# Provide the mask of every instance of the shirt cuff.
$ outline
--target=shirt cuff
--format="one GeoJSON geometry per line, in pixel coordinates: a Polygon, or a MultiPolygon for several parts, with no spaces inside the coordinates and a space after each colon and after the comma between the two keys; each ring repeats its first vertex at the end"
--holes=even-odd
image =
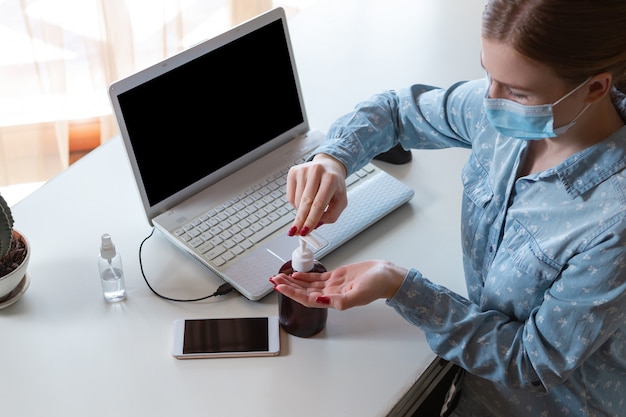
{"type": "Polygon", "coordinates": [[[427,324],[430,321],[434,320],[432,307],[437,301],[438,296],[440,292],[437,286],[424,277],[421,272],[415,269],[410,269],[404,279],[401,285],[393,297],[386,300],[386,304],[395,309],[402,315],[414,324],[419,325],[427,324]]]}

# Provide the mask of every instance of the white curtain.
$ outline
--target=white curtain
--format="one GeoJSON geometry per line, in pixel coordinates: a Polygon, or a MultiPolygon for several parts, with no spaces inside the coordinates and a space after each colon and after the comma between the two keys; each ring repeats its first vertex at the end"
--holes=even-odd
{"type": "Polygon", "coordinates": [[[45,181],[69,166],[69,135],[74,123],[87,119],[96,121],[101,141],[106,141],[118,132],[111,112],[107,91],[110,83],[157,62],[273,6],[272,0],[0,0],[2,11],[0,15],[0,157],[0,186],[24,182],[45,181]]]}

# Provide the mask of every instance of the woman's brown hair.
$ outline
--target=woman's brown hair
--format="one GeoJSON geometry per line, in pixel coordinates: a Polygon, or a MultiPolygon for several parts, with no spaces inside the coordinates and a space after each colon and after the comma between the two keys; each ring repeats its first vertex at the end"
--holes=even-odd
{"type": "Polygon", "coordinates": [[[612,73],[615,87],[626,92],[626,0],[489,0],[484,10],[482,24],[482,36],[487,39],[507,43],[520,53],[553,69],[556,75],[575,84],[583,81],[590,76],[604,72],[612,73]]]}

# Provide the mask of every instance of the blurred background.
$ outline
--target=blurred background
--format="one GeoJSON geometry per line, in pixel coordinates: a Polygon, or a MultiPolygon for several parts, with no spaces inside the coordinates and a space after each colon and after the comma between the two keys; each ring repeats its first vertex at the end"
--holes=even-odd
{"type": "Polygon", "coordinates": [[[118,133],[111,110],[107,89],[112,82],[136,72],[275,6],[282,6],[291,17],[316,0],[84,0],[0,0],[2,11],[0,15],[0,76],[0,192],[11,206],[92,150],[118,133]]]}

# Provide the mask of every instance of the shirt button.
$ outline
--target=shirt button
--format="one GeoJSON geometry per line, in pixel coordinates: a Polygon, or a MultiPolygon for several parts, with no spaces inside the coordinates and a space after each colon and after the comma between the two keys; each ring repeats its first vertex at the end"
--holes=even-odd
{"type": "Polygon", "coordinates": [[[541,382],[538,380],[534,380],[530,383],[535,387],[537,387],[541,385],[541,382]]]}

